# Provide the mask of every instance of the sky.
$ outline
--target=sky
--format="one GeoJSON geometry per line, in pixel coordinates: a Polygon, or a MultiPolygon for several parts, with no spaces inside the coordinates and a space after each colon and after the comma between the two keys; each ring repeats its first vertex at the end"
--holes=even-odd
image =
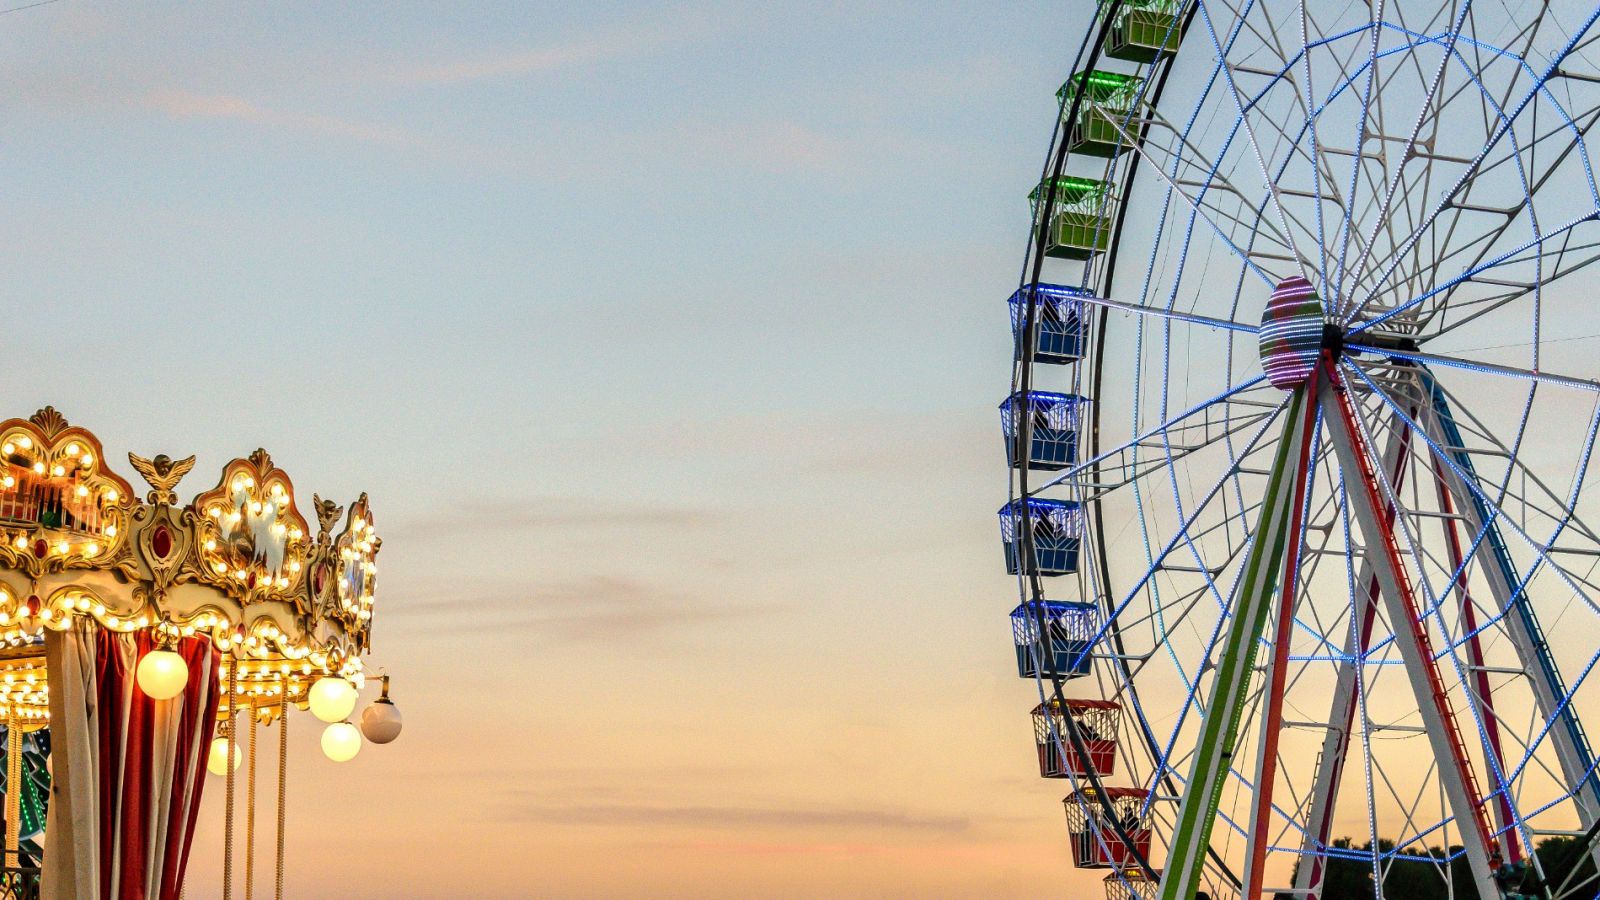
{"type": "MultiPolygon", "coordinates": [[[[1071,872],[1057,785],[1031,776],[1030,685],[1013,677],[1007,618],[1016,590],[1003,571],[993,515],[1007,488],[995,406],[1010,384],[1007,311],[1027,232],[1026,194],[1041,165],[1060,83],[1092,6],[1080,4],[191,3],[62,1],[0,13],[1,419],[51,404],[101,437],[110,455],[199,455],[187,494],[203,490],[228,459],[266,446],[302,492],[348,500],[369,491],[384,546],[371,668],[391,672],[406,733],[342,766],[322,759],[309,717],[291,722],[287,896],[1016,897],[1098,892],[1098,874],[1071,872]]],[[[199,829],[188,897],[220,895],[222,789],[213,781],[199,829]]]]}

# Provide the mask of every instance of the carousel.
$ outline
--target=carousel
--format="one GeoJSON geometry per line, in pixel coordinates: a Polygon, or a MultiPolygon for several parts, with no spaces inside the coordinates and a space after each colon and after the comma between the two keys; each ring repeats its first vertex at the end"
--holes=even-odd
{"type": "Polygon", "coordinates": [[[336,763],[352,760],[366,743],[385,744],[399,736],[402,718],[388,696],[388,677],[369,678],[362,658],[369,650],[379,541],[365,494],[346,508],[312,494],[313,524],[299,512],[294,485],[262,449],[226,464],[216,484],[183,505],[177,490],[195,458],[127,456],[148,487],[141,491],[109,469],[100,440],[47,407],[26,420],[0,421],[0,724],[3,728],[4,862],[0,898],[180,898],[205,782],[226,793],[222,897],[255,895],[258,854],[275,865],[275,897],[282,898],[288,728],[302,710],[322,726],[321,750],[336,763]],[[266,790],[276,790],[275,850],[257,840],[258,747],[273,730],[278,748],[266,790]],[[369,679],[381,692],[353,724],[351,718],[369,679]]]}

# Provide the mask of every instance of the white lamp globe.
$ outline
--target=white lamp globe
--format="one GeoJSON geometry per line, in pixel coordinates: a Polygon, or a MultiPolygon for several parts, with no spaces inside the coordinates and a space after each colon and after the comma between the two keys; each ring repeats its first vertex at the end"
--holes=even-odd
{"type": "Polygon", "coordinates": [[[375,744],[386,744],[394,740],[402,731],[402,718],[396,706],[386,696],[373,702],[362,714],[360,728],[367,740],[375,744]]]}
{"type": "Polygon", "coordinates": [[[170,650],[158,649],[145,654],[138,664],[136,671],[136,680],[141,690],[155,700],[166,700],[177,696],[183,692],[188,680],[187,664],[179,654],[170,650]]]}
{"type": "Polygon", "coordinates": [[[309,702],[312,713],[321,721],[332,724],[339,723],[348,718],[354,709],[357,699],[357,692],[353,685],[342,677],[328,676],[320,679],[313,684],[309,692],[309,702]]]}
{"type": "MultiPolygon", "coordinates": [[[[224,737],[215,737],[211,745],[207,765],[208,770],[215,775],[226,775],[229,768],[227,764],[228,754],[228,739],[224,737]]],[[[242,752],[239,746],[235,745],[233,751],[231,768],[236,771],[242,762],[242,752]]]]}
{"type": "Polygon", "coordinates": [[[321,746],[325,755],[334,762],[345,762],[355,757],[361,749],[361,735],[355,726],[348,722],[341,721],[328,725],[321,738],[321,746]]]}

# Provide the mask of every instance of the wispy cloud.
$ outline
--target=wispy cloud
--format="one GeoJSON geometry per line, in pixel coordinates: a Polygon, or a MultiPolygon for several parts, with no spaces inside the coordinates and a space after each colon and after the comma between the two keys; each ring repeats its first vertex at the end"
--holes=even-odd
{"type": "Polygon", "coordinates": [[[425,85],[446,85],[491,78],[523,76],[603,61],[638,50],[646,45],[646,38],[637,34],[619,34],[460,61],[398,70],[392,73],[392,80],[402,84],[425,85]]]}
{"type": "Polygon", "coordinates": [[[240,96],[228,94],[203,94],[180,89],[166,89],[152,92],[146,97],[149,106],[174,118],[228,120],[264,127],[402,148],[436,150],[441,149],[437,142],[418,134],[385,123],[267,107],[240,96]]]}
{"type": "Polygon", "coordinates": [[[606,575],[596,575],[585,578],[515,587],[489,587],[483,590],[429,595],[428,599],[390,598],[385,615],[397,623],[426,620],[430,630],[465,631],[529,634],[565,643],[624,641],[686,630],[773,611],[772,607],[729,605],[629,579],[606,575]]]}
{"type": "Polygon", "coordinates": [[[631,804],[626,803],[557,805],[535,798],[526,798],[521,801],[507,804],[500,813],[505,821],[576,825],[632,827],[645,826],[715,829],[806,829],[828,828],[891,831],[957,833],[968,830],[972,824],[967,817],[914,813],[902,810],[864,808],[814,808],[778,805],[703,805],[681,806],[631,804]]]}
{"type": "Polygon", "coordinates": [[[447,62],[395,67],[384,74],[385,79],[395,83],[411,85],[452,85],[489,79],[525,77],[570,69],[637,55],[714,34],[724,26],[715,16],[692,16],[678,10],[667,16],[656,16],[534,47],[505,50],[447,62]]]}
{"type": "Polygon", "coordinates": [[[552,530],[601,529],[613,532],[617,529],[676,529],[709,525],[724,519],[723,514],[711,510],[663,505],[659,506],[620,505],[615,503],[566,497],[535,497],[507,499],[481,497],[466,499],[451,507],[435,509],[430,516],[402,521],[384,528],[385,536],[418,537],[445,532],[456,534],[485,531],[500,533],[552,530]]]}
{"type": "Polygon", "coordinates": [[[799,121],[782,119],[722,125],[709,123],[690,124],[674,135],[690,158],[703,158],[737,162],[746,169],[769,174],[838,170],[847,166],[870,148],[859,135],[848,138],[820,131],[799,121]]]}

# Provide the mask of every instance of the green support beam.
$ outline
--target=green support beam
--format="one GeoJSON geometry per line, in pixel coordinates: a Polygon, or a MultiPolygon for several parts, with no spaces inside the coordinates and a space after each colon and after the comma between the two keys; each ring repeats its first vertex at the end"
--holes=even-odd
{"type": "Polygon", "coordinates": [[[1280,589],[1283,559],[1288,541],[1297,485],[1306,477],[1312,428],[1317,406],[1307,400],[1313,385],[1294,388],[1257,525],[1214,674],[1210,695],[1174,831],[1160,888],[1160,900],[1191,900],[1201,888],[1208,848],[1225,782],[1240,740],[1251,678],[1274,597],[1280,589]]]}

